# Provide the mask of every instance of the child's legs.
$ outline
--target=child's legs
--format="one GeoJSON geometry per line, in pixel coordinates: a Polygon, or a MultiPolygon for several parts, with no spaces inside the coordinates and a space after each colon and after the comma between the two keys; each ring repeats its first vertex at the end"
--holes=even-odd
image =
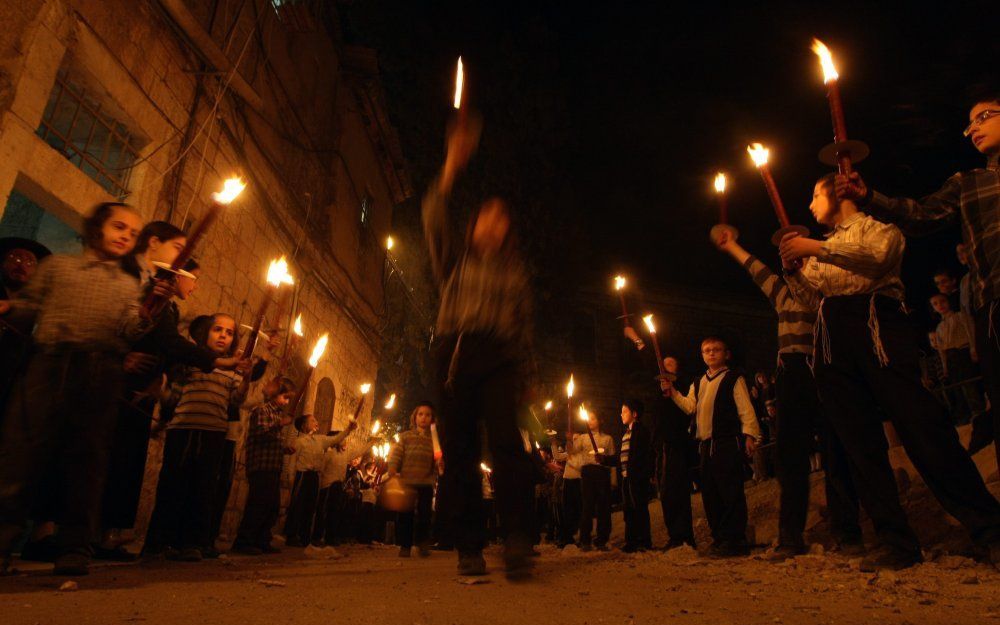
{"type": "Polygon", "coordinates": [[[133,403],[132,396],[134,390],[127,388],[116,411],[115,428],[110,452],[105,491],[102,498],[101,530],[134,528],[140,498],[147,456],[150,426],[155,401],[151,400],[133,403]]]}
{"type": "Polygon", "coordinates": [[[427,545],[430,541],[430,529],[433,510],[433,487],[429,486],[422,486],[417,488],[415,540],[418,546],[427,545]]]}
{"type": "Polygon", "coordinates": [[[336,545],[340,544],[342,537],[342,530],[345,524],[343,520],[345,513],[344,502],[345,504],[345,497],[343,491],[343,482],[333,482],[329,488],[327,504],[326,523],[326,542],[330,545],[336,545]]]}
{"type": "Polygon", "coordinates": [[[189,452],[189,470],[190,480],[186,485],[186,504],[180,517],[181,521],[180,540],[182,548],[193,548],[202,549],[213,547],[210,535],[212,515],[225,439],[225,432],[193,430],[189,452]]]}
{"type": "Polygon", "coordinates": [[[297,471],[294,476],[293,483],[283,529],[283,533],[287,540],[293,540],[295,539],[301,513],[301,508],[302,504],[301,497],[302,482],[305,472],[297,471]]]}
{"type": "Polygon", "coordinates": [[[161,470],[158,479],[156,497],[153,514],[153,518],[158,520],[158,530],[154,536],[152,523],[145,547],[153,552],[163,547],[179,548],[180,544],[179,528],[181,511],[185,503],[185,489],[190,478],[187,470],[186,455],[193,430],[167,429],[165,437],[161,470]]]}
{"type": "Polygon", "coordinates": [[[744,489],[743,466],[743,451],[736,437],[725,437],[716,440],[708,462],[708,469],[711,474],[717,503],[716,514],[717,529],[713,526],[713,533],[717,533],[721,541],[743,544],[746,539],[747,507],[744,489]]]}
{"type": "Polygon", "coordinates": [[[262,512],[256,536],[257,546],[264,548],[271,546],[272,536],[271,530],[277,522],[280,512],[281,486],[281,471],[264,471],[260,478],[261,502],[262,512]]]}
{"type": "Polygon", "coordinates": [[[316,544],[323,543],[327,525],[328,504],[328,500],[330,496],[329,487],[323,488],[321,486],[317,499],[311,538],[311,543],[316,544]]]}
{"type": "Polygon", "coordinates": [[[299,541],[306,545],[310,542],[319,489],[319,473],[314,471],[305,472],[301,481],[299,494],[300,504],[296,534],[299,541]]]}
{"type": "Polygon", "coordinates": [[[222,454],[219,466],[218,477],[216,481],[216,491],[214,496],[209,538],[209,544],[214,544],[219,534],[229,497],[233,480],[233,471],[235,463],[235,441],[224,439],[222,454]]]}
{"type": "Polygon", "coordinates": [[[814,380],[804,354],[784,354],[777,374],[776,389],[778,411],[777,418],[777,430],[780,434],[775,444],[776,454],[776,472],[780,487],[779,533],[779,544],[791,547],[804,547],[803,535],[808,510],[810,459],[820,408],[814,380]]]}
{"type": "Polygon", "coordinates": [[[563,480],[563,494],[562,541],[566,544],[570,544],[574,542],[574,536],[579,528],[582,508],[582,479],[576,478],[563,480]]]}
{"type": "Polygon", "coordinates": [[[596,467],[586,466],[582,470],[581,486],[582,496],[582,501],[579,532],[579,542],[583,545],[587,545],[591,544],[591,536],[593,529],[593,523],[596,515],[597,493],[598,486],[596,482],[599,477],[594,470],[601,470],[596,467]]]}
{"type": "Polygon", "coordinates": [[[610,473],[607,469],[599,468],[600,473],[596,481],[595,514],[597,523],[596,534],[596,539],[595,541],[597,545],[605,545],[609,540],[611,529],[611,488],[610,473]]]}

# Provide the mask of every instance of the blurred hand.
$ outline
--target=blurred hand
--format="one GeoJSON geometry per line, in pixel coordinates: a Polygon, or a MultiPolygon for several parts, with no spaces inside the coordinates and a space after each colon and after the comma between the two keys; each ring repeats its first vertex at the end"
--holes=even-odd
{"type": "Polygon", "coordinates": [[[669,379],[661,378],[660,381],[660,386],[661,390],[666,397],[672,397],[674,390],[672,383],[669,379]]]}
{"type": "Polygon", "coordinates": [[[635,330],[632,326],[626,326],[624,329],[624,336],[634,344],[638,350],[642,350],[644,347],[644,343],[635,330]]]}
{"type": "Polygon", "coordinates": [[[267,347],[268,352],[273,354],[277,350],[281,343],[277,332],[272,332],[269,336],[267,347]]]}
{"type": "Polygon", "coordinates": [[[0,316],[7,313],[11,310],[11,305],[9,301],[5,300],[0,300],[0,316]]]}
{"type": "Polygon", "coordinates": [[[173,297],[177,291],[173,280],[166,279],[159,279],[153,278],[153,286],[152,293],[159,299],[167,300],[173,297]]]}
{"type": "Polygon", "coordinates": [[[820,241],[800,236],[798,233],[788,233],[782,237],[779,247],[779,252],[782,259],[783,265],[790,265],[804,258],[819,256],[822,252],[822,244],[820,241]]]}
{"type": "Polygon", "coordinates": [[[752,457],[755,452],[757,448],[757,442],[755,438],[751,436],[745,436],[745,449],[747,457],[752,457]]]}
{"type": "Polygon", "coordinates": [[[450,182],[458,172],[464,169],[477,148],[481,134],[482,124],[478,118],[465,114],[459,114],[456,122],[449,130],[447,138],[447,155],[444,170],[444,178],[450,182]]]}
{"type": "Polygon", "coordinates": [[[868,193],[868,188],[858,172],[853,172],[848,176],[837,174],[835,177],[835,193],[838,198],[852,200],[860,200],[865,198],[868,193]]]}
{"type": "Polygon", "coordinates": [[[215,367],[224,370],[234,370],[241,364],[241,351],[237,351],[233,356],[216,358],[214,362],[215,367]]]}
{"type": "Polygon", "coordinates": [[[139,352],[129,352],[125,357],[123,365],[124,372],[132,374],[142,374],[150,372],[156,365],[158,361],[157,357],[153,355],[139,352]]]}

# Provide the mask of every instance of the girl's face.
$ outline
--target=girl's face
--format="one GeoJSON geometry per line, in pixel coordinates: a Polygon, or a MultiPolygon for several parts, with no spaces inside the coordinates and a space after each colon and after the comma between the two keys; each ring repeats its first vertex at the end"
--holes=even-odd
{"type": "Polygon", "coordinates": [[[835,225],[835,219],[838,212],[833,201],[828,195],[821,184],[817,183],[814,188],[813,198],[809,208],[818,223],[831,227],[835,225]]]}
{"type": "Polygon", "coordinates": [[[621,409],[621,418],[623,425],[627,426],[631,424],[635,419],[635,414],[627,405],[623,405],[621,409]]]}
{"type": "Polygon", "coordinates": [[[197,278],[200,273],[200,269],[196,269],[190,272],[196,278],[192,278],[181,275],[177,275],[176,280],[176,296],[181,300],[186,300],[193,294],[197,287],[197,278]]]}
{"type": "Polygon", "coordinates": [[[930,299],[930,302],[934,311],[942,316],[951,311],[948,299],[942,295],[936,295],[930,299]]]}
{"type": "Polygon", "coordinates": [[[114,207],[109,217],[104,223],[101,229],[101,241],[94,250],[107,259],[116,259],[127,255],[134,248],[139,233],[142,227],[142,220],[138,214],[124,207],[114,207]]]}
{"type": "Polygon", "coordinates": [[[208,334],[208,348],[220,355],[227,353],[233,342],[236,330],[236,323],[234,319],[228,316],[222,315],[217,315],[214,320],[208,334]]]}
{"type": "Polygon", "coordinates": [[[148,247],[146,255],[148,260],[151,262],[155,261],[167,264],[172,264],[186,243],[186,237],[179,237],[163,241],[154,236],[149,239],[148,247]]]}
{"type": "Polygon", "coordinates": [[[423,429],[428,429],[433,421],[433,413],[430,407],[426,406],[419,406],[415,415],[415,423],[418,428],[423,429]]]}
{"type": "Polygon", "coordinates": [[[505,205],[501,199],[493,198],[485,202],[478,215],[474,227],[472,237],[472,245],[481,256],[490,256],[500,251],[507,236],[510,228],[510,218],[505,205]]]}

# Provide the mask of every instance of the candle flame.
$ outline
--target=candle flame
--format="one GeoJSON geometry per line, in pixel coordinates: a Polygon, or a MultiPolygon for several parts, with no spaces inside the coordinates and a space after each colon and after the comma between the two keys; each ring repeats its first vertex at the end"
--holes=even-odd
{"type": "Polygon", "coordinates": [[[461,55],[457,62],[455,85],[454,100],[453,105],[455,109],[459,109],[461,107],[464,85],[464,69],[461,55]]]}
{"type": "Polygon", "coordinates": [[[824,83],[837,80],[840,77],[836,70],[831,53],[825,44],[819,40],[814,38],[813,40],[812,51],[819,57],[824,76],[824,83]]]}
{"type": "Polygon", "coordinates": [[[292,276],[288,272],[288,265],[285,256],[281,256],[278,260],[272,260],[269,266],[266,279],[268,283],[276,287],[282,284],[294,284],[292,276]]]}
{"type": "Polygon", "coordinates": [[[384,407],[388,410],[393,408],[396,402],[396,394],[392,393],[389,398],[384,407]]]}
{"type": "Polygon", "coordinates": [[[540,446],[538,442],[536,441],[535,440],[534,445],[537,451],[538,450],[540,449],[540,446]]]}
{"type": "Polygon", "coordinates": [[[383,458],[387,458],[388,457],[391,450],[391,444],[387,442],[383,444],[382,449],[383,458]]]}
{"type": "Polygon", "coordinates": [[[393,249],[394,245],[394,240],[392,236],[388,236],[386,240],[386,249],[391,251],[393,249]]]}
{"type": "Polygon", "coordinates": [[[295,320],[293,326],[293,331],[296,335],[300,337],[304,336],[302,322],[302,317],[300,313],[295,320]]]}
{"type": "Polygon", "coordinates": [[[312,354],[309,359],[309,365],[313,368],[317,367],[319,361],[325,352],[329,338],[329,334],[323,334],[317,341],[313,349],[312,354]]]}
{"type": "Polygon", "coordinates": [[[371,383],[365,383],[360,386],[361,393],[362,395],[366,395],[369,391],[371,387],[371,383]]]}
{"type": "Polygon", "coordinates": [[[380,420],[377,420],[372,424],[371,429],[371,433],[373,436],[377,434],[380,430],[381,428],[381,424],[380,420]]]}
{"type": "Polygon", "coordinates": [[[224,181],[222,190],[213,194],[213,198],[218,204],[228,205],[239,196],[246,187],[246,183],[237,177],[233,177],[224,181]]]}
{"type": "Polygon", "coordinates": [[[574,393],[575,387],[575,383],[573,374],[571,374],[570,378],[566,386],[566,393],[568,398],[572,398],[574,393]]]}
{"type": "Polygon", "coordinates": [[[717,193],[724,193],[726,189],[727,182],[726,175],[721,172],[716,174],[714,181],[714,188],[717,193]]]}
{"type": "Polygon", "coordinates": [[[769,157],[769,150],[759,143],[753,143],[752,145],[747,147],[747,151],[756,166],[759,168],[767,164],[769,157]]]}
{"type": "Polygon", "coordinates": [[[553,406],[553,402],[551,400],[546,402],[544,406],[544,410],[548,411],[552,410],[553,406]]]}
{"type": "Polygon", "coordinates": [[[615,289],[618,291],[622,290],[626,285],[626,280],[623,276],[619,275],[614,277],[615,285],[615,289]]]}
{"type": "Polygon", "coordinates": [[[490,467],[486,464],[481,462],[480,466],[481,470],[486,473],[491,473],[492,471],[490,467]]]}
{"type": "Polygon", "coordinates": [[[400,439],[400,435],[398,433],[393,436],[393,441],[398,443],[400,439]]]}
{"type": "Polygon", "coordinates": [[[652,314],[648,314],[642,318],[651,334],[656,334],[656,329],[654,323],[652,314]]]}
{"type": "Polygon", "coordinates": [[[581,404],[578,410],[578,415],[581,421],[589,422],[590,417],[590,413],[585,407],[585,405],[581,404]]]}

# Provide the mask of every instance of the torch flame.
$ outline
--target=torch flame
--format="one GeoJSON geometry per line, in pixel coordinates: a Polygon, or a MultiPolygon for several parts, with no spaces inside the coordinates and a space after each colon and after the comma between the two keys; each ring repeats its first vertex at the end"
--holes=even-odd
{"type": "Polygon", "coordinates": [[[717,193],[724,193],[726,189],[727,180],[725,174],[721,172],[718,172],[714,180],[714,188],[717,193]]]}
{"type": "Polygon", "coordinates": [[[365,383],[360,386],[361,393],[362,395],[366,395],[369,391],[371,387],[371,383],[365,383]]]}
{"type": "Polygon", "coordinates": [[[300,313],[295,320],[293,326],[293,331],[296,335],[300,337],[304,336],[302,322],[302,317],[300,313]]]}
{"type": "Polygon", "coordinates": [[[371,433],[373,436],[377,434],[380,430],[381,428],[381,424],[380,420],[377,420],[372,424],[371,429],[371,433]]]}
{"type": "Polygon", "coordinates": [[[626,280],[623,276],[619,275],[614,277],[615,285],[615,289],[618,291],[622,290],[626,285],[626,280]]]}
{"type": "Polygon", "coordinates": [[[393,436],[393,441],[397,442],[398,443],[400,439],[400,435],[398,433],[393,436]]]}
{"type": "Polygon", "coordinates": [[[552,410],[553,406],[553,402],[551,400],[546,402],[544,406],[544,410],[548,411],[552,410]]]}
{"type": "Polygon", "coordinates": [[[648,314],[642,318],[651,334],[656,334],[656,329],[654,323],[652,314],[648,314]]]}
{"type": "Polygon", "coordinates": [[[491,473],[492,471],[490,467],[486,464],[481,462],[480,466],[481,470],[486,473],[491,473]]]}
{"type": "Polygon", "coordinates": [[[566,386],[566,393],[568,398],[572,398],[574,393],[575,387],[575,383],[573,373],[571,376],[566,386]]]}
{"type": "Polygon", "coordinates": [[[319,361],[325,352],[329,338],[329,334],[323,334],[317,341],[308,362],[311,367],[313,368],[317,367],[319,361]]]}
{"type": "Polygon", "coordinates": [[[396,394],[392,393],[389,398],[384,407],[388,410],[393,408],[396,402],[396,394]]]}
{"type": "Polygon", "coordinates": [[[837,80],[839,76],[834,65],[832,55],[826,45],[819,40],[814,38],[813,40],[812,51],[819,57],[823,71],[824,77],[824,83],[837,80]]]}
{"type": "Polygon", "coordinates": [[[224,181],[222,190],[213,194],[213,198],[218,204],[228,205],[239,196],[247,184],[237,177],[232,177],[224,181]]]}
{"type": "Polygon", "coordinates": [[[272,260],[269,266],[266,279],[268,283],[276,287],[282,284],[293,284],[293,278],[288,272],[288,265],[285,256],[281,256],[278,260],[272,260]]]}
{"type": "Polygon", "coordinates": [[[590,418],[590,413],[582,403],[578,411],[578,415],[581,421],[588,422],[590,418]]]}
{"type": "Polygon", "coordinates": [[[386,240],[386,249],[391,251],[394,246],[394,240],[392,236],[388,236],[386,240]]]}
{"type": "Polygon", "coordinates": [[[457,60],[457,65],[455,83],[454,101],[453,105],[455,109],[459,109],[461,105],[464,85],[464,70],[461,56],[457,60]]]}
{"type": "Polygon", "coordinates": [[[769,157],[769,150],[759,143],[754,143],[746,148],[755,165],[759,168],[767,164],[769,157]]]}
{"type": "Polygon", "coordinates": [[[387,442],[382,445],[382,457],[386,459],[389,455],[391,448],[391,444],[387,442]]]}

